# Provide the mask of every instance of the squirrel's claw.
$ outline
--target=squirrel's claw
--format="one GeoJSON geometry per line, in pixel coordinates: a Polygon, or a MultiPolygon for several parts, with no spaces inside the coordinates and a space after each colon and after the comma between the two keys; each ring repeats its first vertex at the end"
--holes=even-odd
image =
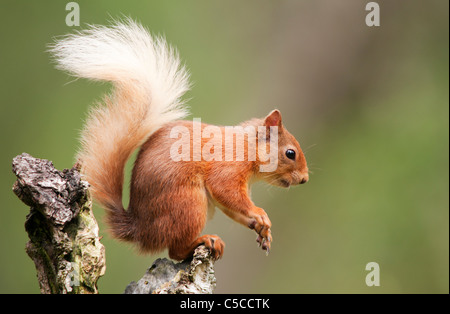
{"type": "Polygon", "coordinates": [[[269,234],[267,237],[268,238],[262,237],[262,236],[258,234],[256,240],[258,247],[260,247],[264,250],[266,251],[266,256],[269,255],[271,242],[272,242],[272,238],[269,234]]]}

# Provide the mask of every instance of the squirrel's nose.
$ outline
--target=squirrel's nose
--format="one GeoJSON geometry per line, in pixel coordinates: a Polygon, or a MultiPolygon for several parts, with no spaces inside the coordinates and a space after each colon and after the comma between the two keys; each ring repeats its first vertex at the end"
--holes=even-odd
{"type": "Polygon", "coordinates": [[[308,174],[304,174],[302,177],[302,178],[299,183],[301,184],[305,184],[304,183],[308,182],[309,179],[309,175],[308,174]]]}

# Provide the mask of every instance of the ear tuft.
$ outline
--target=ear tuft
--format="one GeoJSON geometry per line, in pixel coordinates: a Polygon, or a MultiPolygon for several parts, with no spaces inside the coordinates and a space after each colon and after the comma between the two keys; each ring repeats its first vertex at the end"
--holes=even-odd
{"type": "Polygon", "coordinates": [[[281,114],[279,110],[275,109],[265,118],[264,122],[266,127],[275,126],[281,127],[282,125],[282,119],[281,114]]]}

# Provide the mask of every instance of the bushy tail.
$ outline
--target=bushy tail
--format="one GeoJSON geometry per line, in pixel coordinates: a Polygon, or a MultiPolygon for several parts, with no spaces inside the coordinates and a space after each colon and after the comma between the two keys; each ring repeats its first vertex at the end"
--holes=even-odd
{"type": "Polygon", "coordinates": [[[92,26],[80,32],[63,37],[50,46],[50,51],[56,60],[57,68],[64,70],[76,77],[113,82],[113,94],[105,96],[103,102],[91,110],[81,136],[82,147],[77,157],[81,161],[83,173],[90,184],[93,197],[106,209],[108,222],[115,237],[125,240],[132,240],[130,232],[130,221],[122,204],[122,193],[125,164],[132,153],[156,130],[165,123],[184,117],[187,112],[181,97],[189,88],[188,73],[181,64],[177,54],[162,37],[153,37],[142,26],[131,20],[116,22],[110,27],[100,26],[92,26]]]}

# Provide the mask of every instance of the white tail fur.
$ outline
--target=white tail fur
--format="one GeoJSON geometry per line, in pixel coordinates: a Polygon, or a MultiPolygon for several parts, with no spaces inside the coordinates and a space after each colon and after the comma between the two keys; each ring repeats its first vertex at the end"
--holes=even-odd
{"type": "Polygon", "coordinates": [[[119,229],[125,223],[122,202],[123,173],[126,161],[134,151],[156,130],[165,123],[184,117],[187,112],[181,97],[189,89],[188,74],[181,64],[177,54],[162,37],[153,37],[140,25],[129,19],[124,22],[115,22],[111,27],[99,26],[91,26],[87,29],[74,34],[67,35],[50,46],[49,50],[55,58],[58,68],[67,71],[73,76],[97,80],[111,81],[114,85],[112,96],[105,96],[104,101],[91,111],[81,136],[82,147],[78,155],[84,173],[92,188],[93,195],[107,210],[113,233],[119,238],[127,239],[128,235],[120,234],[119,229]]]}

